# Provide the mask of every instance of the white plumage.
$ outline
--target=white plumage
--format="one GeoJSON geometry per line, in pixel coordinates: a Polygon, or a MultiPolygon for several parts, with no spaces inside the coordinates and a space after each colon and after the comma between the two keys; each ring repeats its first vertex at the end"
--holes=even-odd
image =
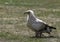
{"type": "Polygon", "coordinates": [[[34,12],[31,10],[27,10],[25,13],[29,14],[27,16],[27,26],[32,29],[37,31],[43,28],[44,26],[44,24],[47,24],[45,22],[35,17],[34,12]]]}
{"type": "MultiPolygon", "coordinates": [[[[38,33],[37,32],[39,32],[41,34],[41,30],[43,32],[45,28],[47,30],[46,28],[46,22],[45,22],[35,17],[34,12],[32,10],[27,10],[25,13],[25,14],[27,14],[27,26],[32,29],[31,29],[36,32],[36,37],[38,33]]],[[[49,32],[51,32],[49,31],[49,32]]],[[[48,26],[48,25],[47,26],[48,26]]],[[[49,29],[48,29],[49,30],[49,29]]]]}

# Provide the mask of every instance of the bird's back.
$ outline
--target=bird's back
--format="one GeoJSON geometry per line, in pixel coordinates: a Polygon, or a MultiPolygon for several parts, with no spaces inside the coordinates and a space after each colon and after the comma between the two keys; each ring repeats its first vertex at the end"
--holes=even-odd
{"type": "Polygon", "coordinates": [[[45,26],[43,22],[37,19],[35,20],[28,20],[27,26],[32,29],[34,30],[38,30],[37,31],[44,28],[45,26]]]}

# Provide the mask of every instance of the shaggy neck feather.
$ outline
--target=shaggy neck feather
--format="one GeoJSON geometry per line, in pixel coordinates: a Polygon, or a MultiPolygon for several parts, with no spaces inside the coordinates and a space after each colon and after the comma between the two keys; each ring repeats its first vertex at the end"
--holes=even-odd
{"type": "Polygon", "coordinates": [[[31,14],[27,15],[27,20],[29,20],[29,19],[34,21],[36,18],[34,14],[31,14]]]}

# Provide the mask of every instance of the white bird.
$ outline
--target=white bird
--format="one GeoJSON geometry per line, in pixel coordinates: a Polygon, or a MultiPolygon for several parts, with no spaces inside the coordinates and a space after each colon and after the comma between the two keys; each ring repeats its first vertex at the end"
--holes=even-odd
{"type": "Polygon", "coordinates": [[[47,32],[49,35],[52,30],[53,29],[57,29],[48,25],[47,24],[47,23],[35,17],[34,13],[35,12],[31,10],[27,10],[27,12],[26,10],[24,14],[27,14],[27,26],[33,30],[34,32],[35,30],[36,36],[35,34],[36,37],[40,36],[41,38],[41,34],[44,32],[47,32]]]}

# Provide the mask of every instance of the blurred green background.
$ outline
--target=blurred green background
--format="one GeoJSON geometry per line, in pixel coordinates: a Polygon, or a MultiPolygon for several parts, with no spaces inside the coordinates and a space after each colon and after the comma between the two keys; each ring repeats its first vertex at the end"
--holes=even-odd
{"type": "Polygon", "coordinates": [[[47,22],[47,24],[51,25],[57,28],[57,30],[52,32],[53,35],[56,36],[60,36],[60,0],[0,0],[0,42],[60,42],[60,38],[56,37],[58,38],[31,38],[31,36],[34,36],[34,32],[29,29],[26,25],[26,15],[23,14],[25,11],[30,9],[34,11],[37,18],[41,19],[46,22],[47,22]]]}

